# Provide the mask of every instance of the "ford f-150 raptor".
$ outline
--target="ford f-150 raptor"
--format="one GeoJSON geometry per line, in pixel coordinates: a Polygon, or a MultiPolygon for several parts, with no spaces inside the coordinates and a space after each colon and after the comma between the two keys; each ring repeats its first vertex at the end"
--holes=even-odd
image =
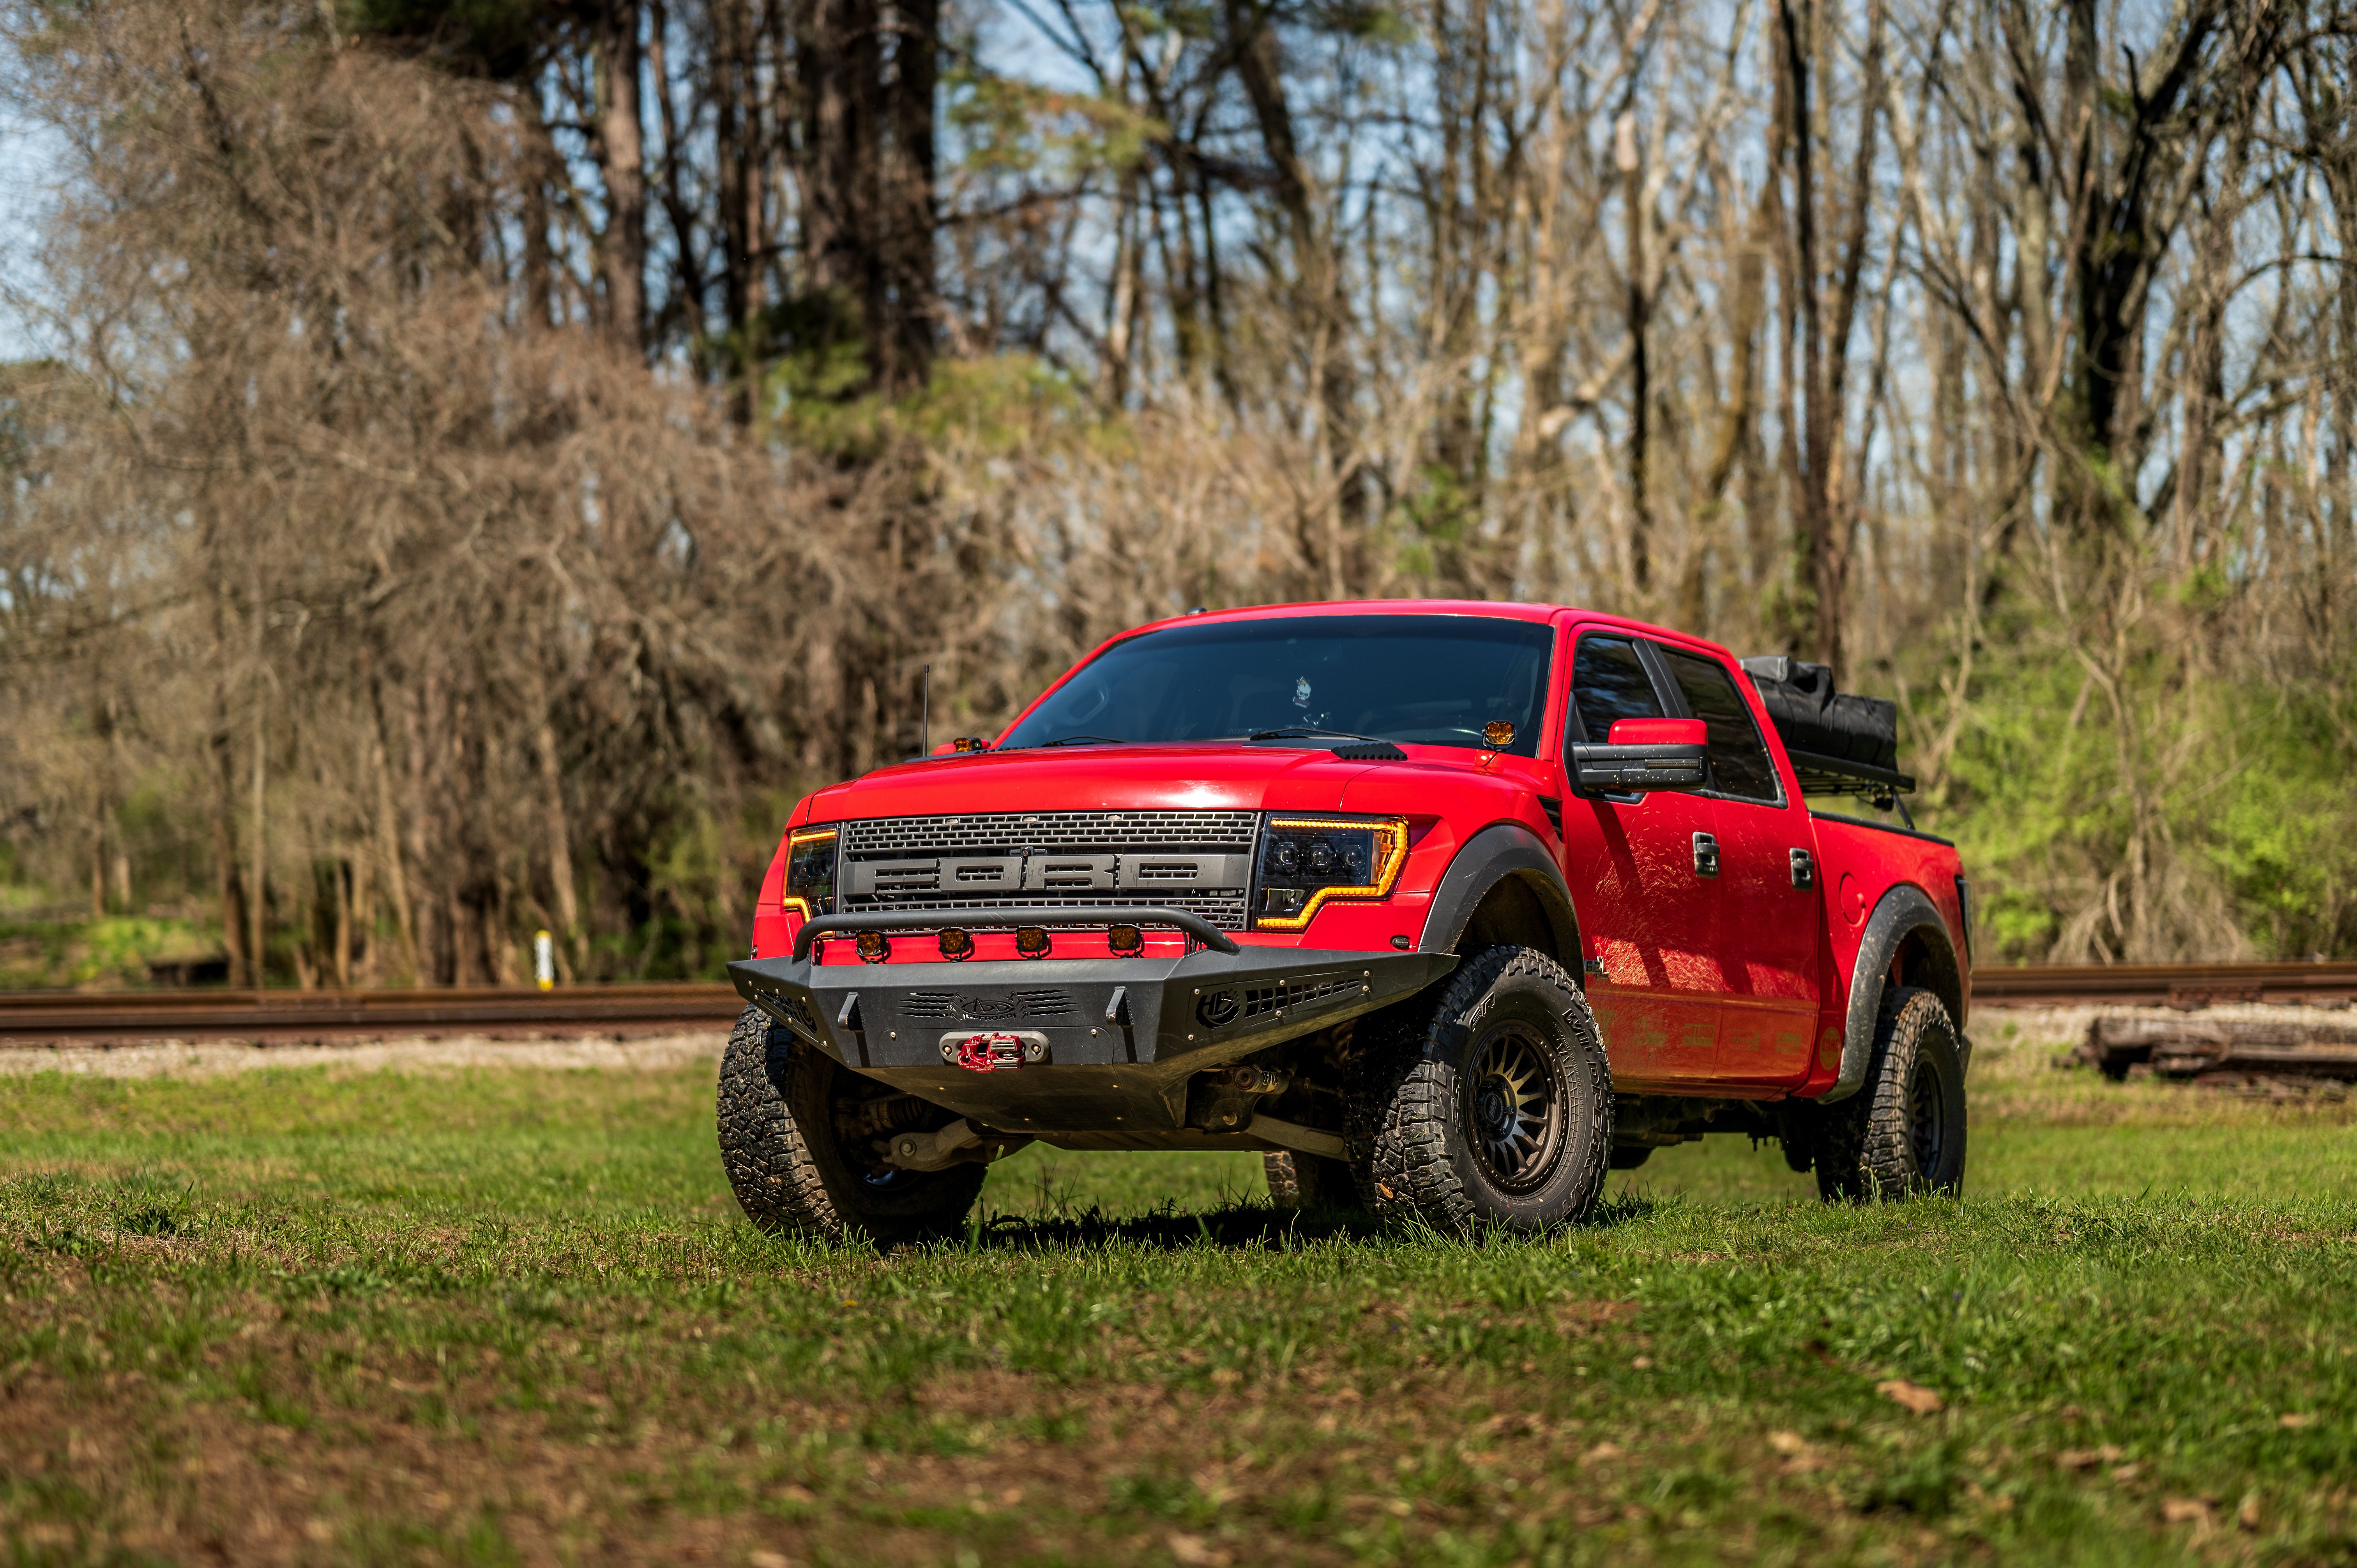
{"type": "Polygon", "coordinates": [[[817,791],[795,806],[758,897],[751,957],[728,968],[748,1007],[727,1045],[718,1088],[719,1144],[737,1198],[761,1226],[899,1241],[961,1229],[990,1163],[1035,1140],[1063,1149],[1258,1150],[1278,1204],[1415,1213],[1439,1226],[1546,1227],[1587,1217],[1609,1170],[1712,1131],[1773,1138],[1829,1199],[1958,1188],[1964,1167],[1970,894],[1953,845],[1907,824],[1893,704],[1834,691],[1825,668],[1782,658],[1741,660],[1686,634],[1578,609],[1503,603],[1380,601],[1199,612],[1116,636],[1053,684],[1006,729],[817,791]]]}

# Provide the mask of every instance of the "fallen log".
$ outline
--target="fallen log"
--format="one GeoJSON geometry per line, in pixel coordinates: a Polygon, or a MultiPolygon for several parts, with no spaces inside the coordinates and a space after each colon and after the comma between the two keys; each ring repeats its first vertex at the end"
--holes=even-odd
{"type": "Polygon", "coordinates": [[[2075,1056],[2115,1080],[2140,1069],[2157,1076],[2190,1080],[2337,1079],[2357,1081],[2357,1025],[2167,1015],[2095,1018],[2075,1056]]]}

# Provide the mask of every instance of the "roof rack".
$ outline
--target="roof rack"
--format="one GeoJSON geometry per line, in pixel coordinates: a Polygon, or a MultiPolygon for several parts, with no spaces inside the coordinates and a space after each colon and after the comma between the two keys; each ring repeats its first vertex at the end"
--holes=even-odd
{"type": "Polygon", "coordinates": [[[1918,784],[1912,775],[1792,748],[1786,750],[1799,778],[1803,793],[1906,794],[1915,792],[1918,784]],[[1871,789],[1859,789],[1858,785],[1869,785],[1871,789]]]}

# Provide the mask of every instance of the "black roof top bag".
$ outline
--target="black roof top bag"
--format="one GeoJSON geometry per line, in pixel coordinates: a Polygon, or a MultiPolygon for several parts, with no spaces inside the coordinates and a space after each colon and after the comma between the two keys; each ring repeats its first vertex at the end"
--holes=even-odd
{"type": "Polygon", "coordinates": [[[1897,771],[1897,703],[1889,700],[1835,691],[1830,667],[1783,656],[1760,656],[1742,660],[1742,668],[1750,675],[1771,720],[1806,785],[1811,775],[1827,774],[1908,789],[1913,781],[1897,771]]]}

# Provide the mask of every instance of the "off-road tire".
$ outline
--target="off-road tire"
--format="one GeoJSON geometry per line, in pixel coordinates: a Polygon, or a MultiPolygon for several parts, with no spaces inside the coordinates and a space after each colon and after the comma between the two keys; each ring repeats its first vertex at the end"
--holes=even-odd
{"type": "Polygon", "coordinates": [[[1360,1189],[1348,1161],[1288,1151],[1265,1152],[1264,1164],[1272,1205],[1276,1208],[1309,1212],[1355,1212],[1361,1208],[1360,1189]]]}
{"type": "Polygon", "coordinates": [[[1893,987],[1882,998],[1873,1055],[1864,1085],[1850,1099],[1821,1109],[1810,1144],[1821,1195],[1828,1201],[1856,1201],[1961,1190],[1965,1166],[1965,1102],[1958,1032],[1944,1004],[1934,993],[1921,988],[1893,987]]]}
{"type": "Polygon", "coordinates": [[[724,1055],[716,1090],[718,1138],[725,1170],[737,1202],[757,1226],[774,1233],[808,1233],[842,1240],[860,1235],[881,1246],[959,1232],[975,1200],[985,1173],[981,1164],[958,1164],[938,1172],[888,1172],[879,1181],[853,1163],[840,1145],[833,1111],[839,1097],[855,1088],[859,1077],[752,1008],[736,1025],[724,1055]]]}
{"type": "Polygon", "coordinates": [[[1532,948],[1498,945],[1475,951],[1430,992],[1371,1019],[1369,1047],[1358,1060],[1350,1107],[1351,1160],[1368,1207],[1380,1213],[1419,1217],[1438,1230],[1456,1232],[1483,1222],[1534,1231],[1586,1220],[1602,1189],[1612,1149],[1614,1105],[1610,1071],[1594,1016],[1575,981],[1555,960],[1532,948]],[[1544,1126],[1527,1141],[1483,1136],[1511,1124],[1498,1112],[1508,1101],[1491,1090],[1518,1082],[1543,1092],[1546,1104],[1517,1096],[1513,1103],[1541,1109],[1544,1126]]]}

